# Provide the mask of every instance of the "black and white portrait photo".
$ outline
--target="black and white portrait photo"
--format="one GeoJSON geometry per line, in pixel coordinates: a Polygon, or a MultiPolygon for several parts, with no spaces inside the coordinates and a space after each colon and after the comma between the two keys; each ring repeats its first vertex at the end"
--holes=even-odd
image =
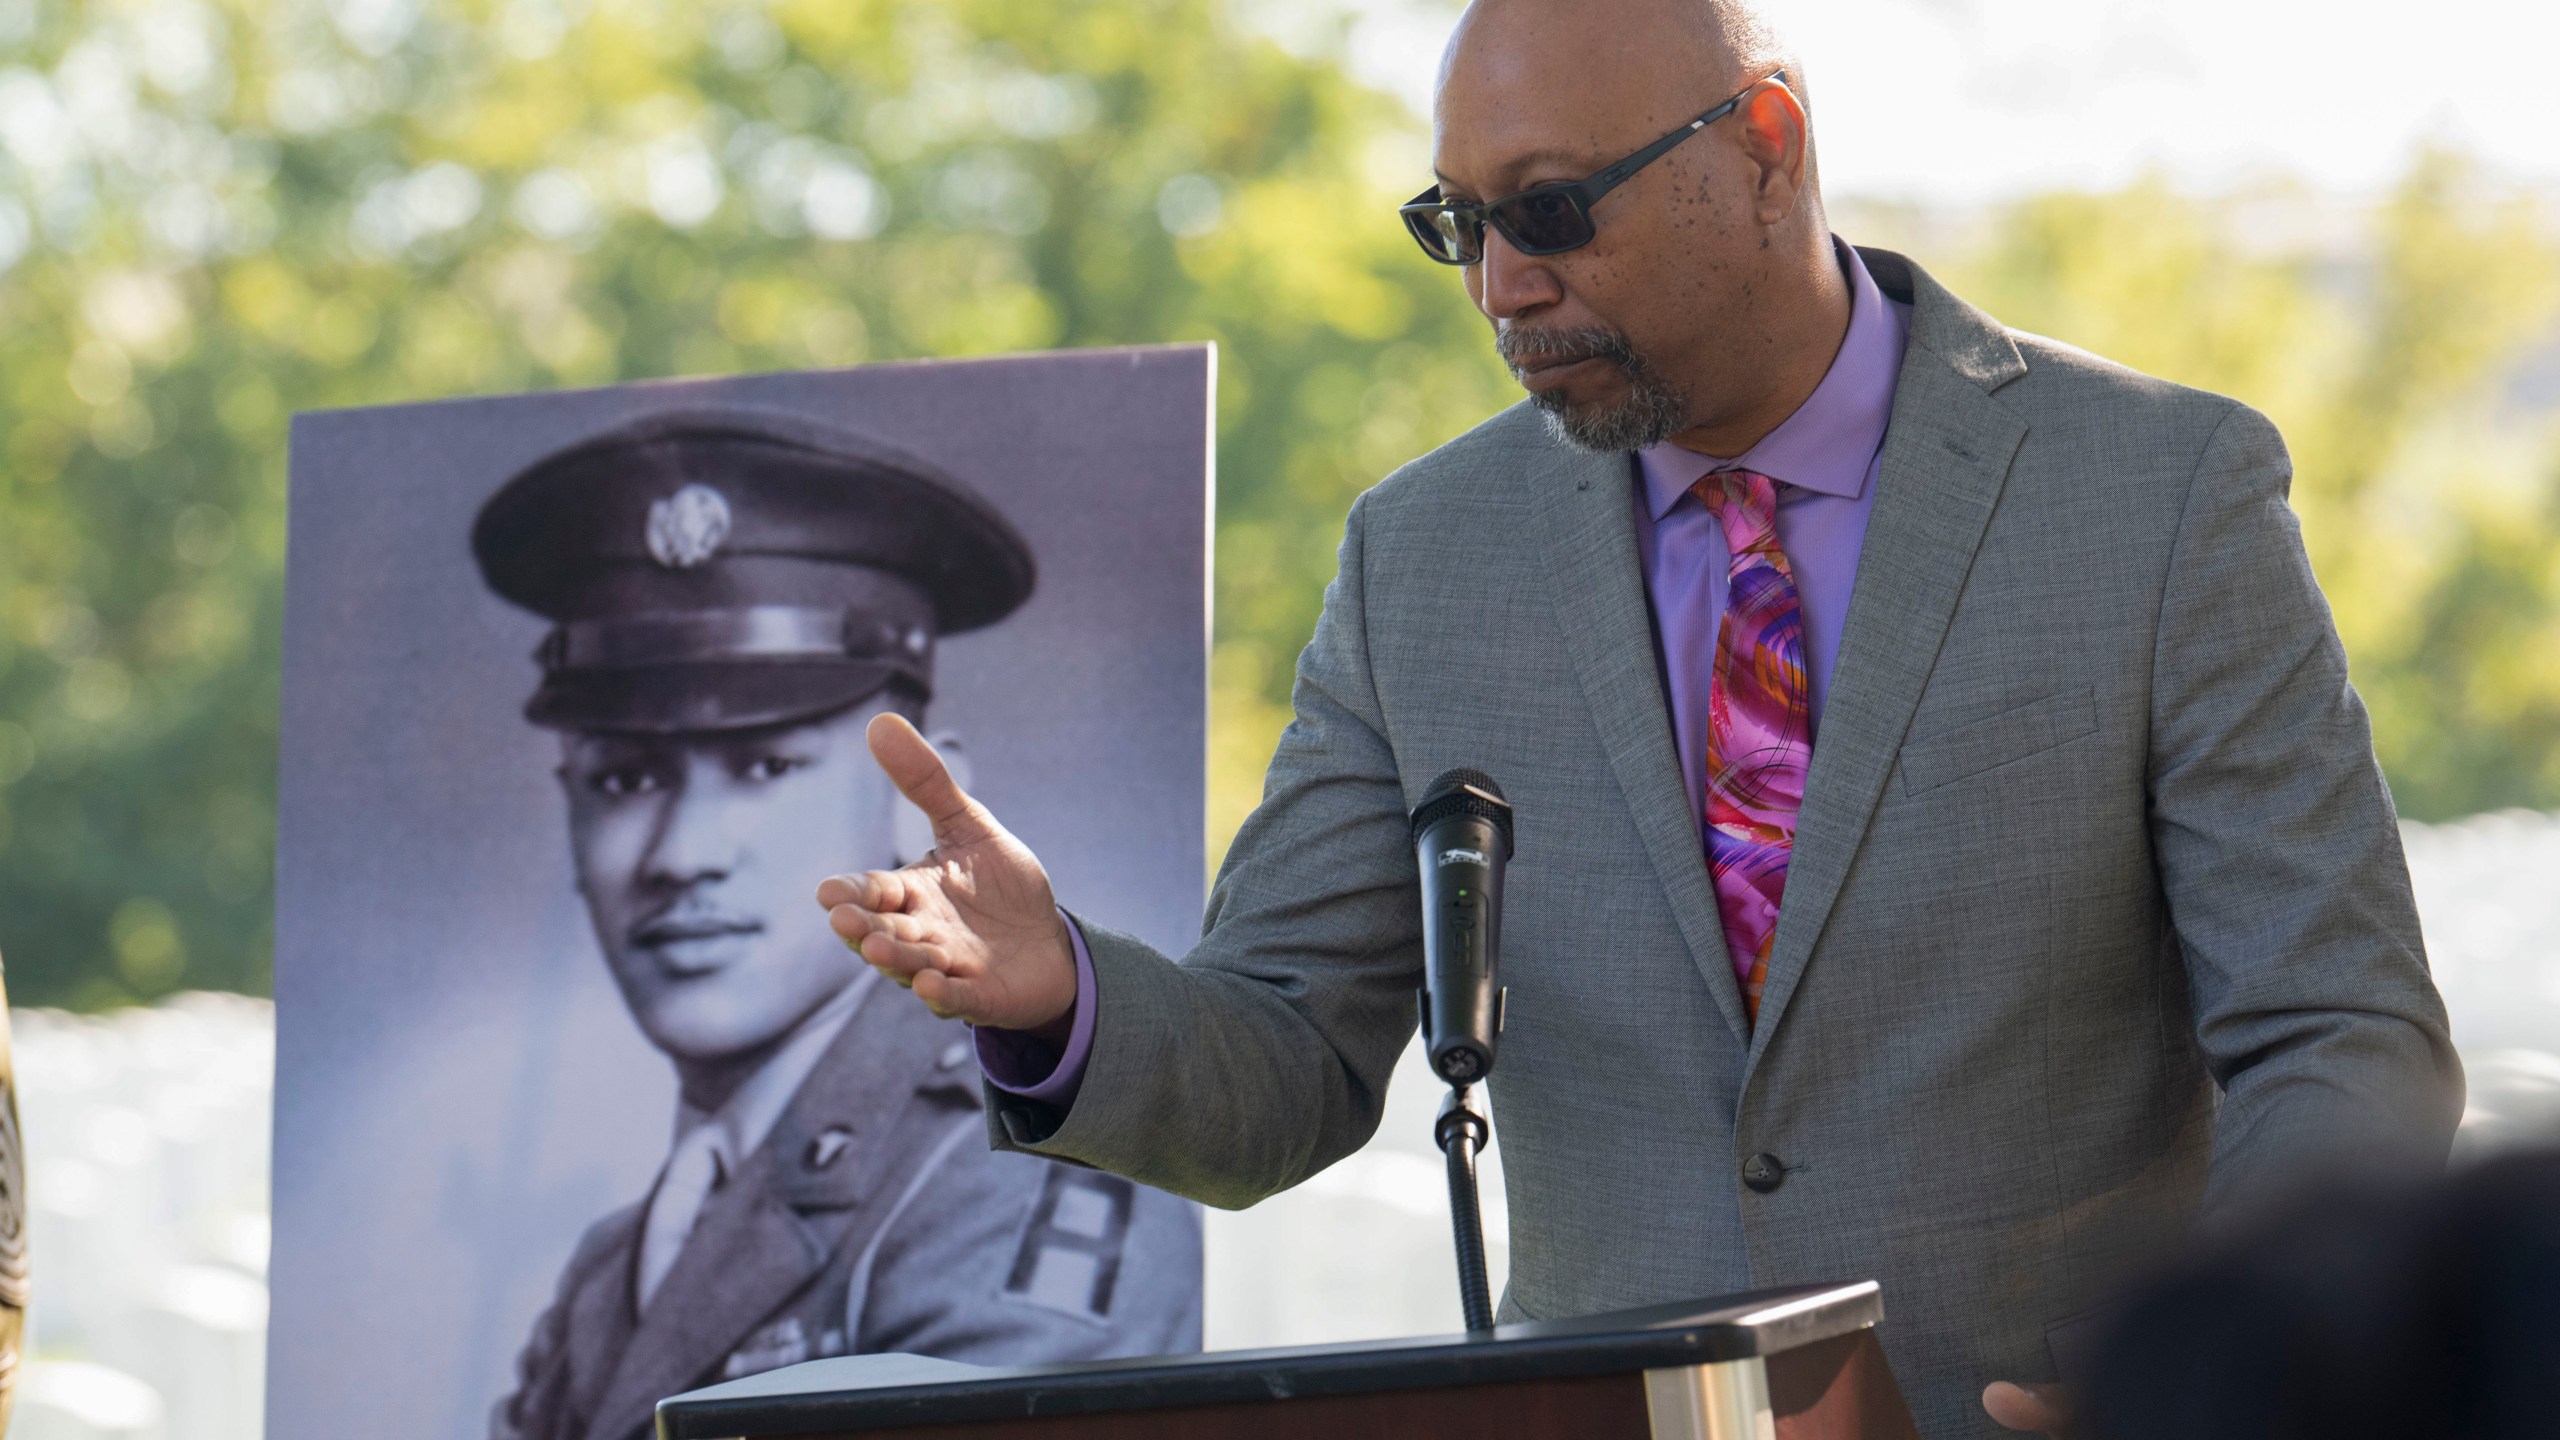
{"type": "Polygon", "coordinates": [[[1202,879],[1210,353],[1180,346],[698,381],[303,415],[294,429],[276,929],[279,1048],[269,1435],[632,1440],[664,1395],[829,1355],[898,1351],[989,1364],[1196,1350],[1202,1317],[1198,1209],[1114,1176],[989,1149],[972,1035],[882,979],[830,933],[813,893],[822,877],[921,859],[932,834],[868,755],[864,726],[885,711],[913,721],[1050,862],[1057,892],[1177,947],[1196,923],[1202,879]]]}

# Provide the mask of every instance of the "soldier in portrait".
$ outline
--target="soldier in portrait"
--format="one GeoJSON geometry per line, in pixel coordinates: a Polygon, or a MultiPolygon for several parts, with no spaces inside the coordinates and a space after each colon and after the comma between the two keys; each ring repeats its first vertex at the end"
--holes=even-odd
{"type": "Polygon", "coordinates": [[[831,935],[810,894],[820,876],[919,859],[931,833],[869,759],[863,727],[885,709],[924,725],[938,640],[1000,621],[1031,595],[1036,567],[1026,542],[987,502],[932,465],[857,435],[781,412],[732,408],[653,414],[546,456],[513,477],[481,509],[470,540],[484,580],[498,596],[551,622],[527,719],[558,734],[575,876],[603,958],[638,1029],[673,1065],[680,1089],[669,1152],[648,1192],[586,1231],[520,1357],[516,1390],[495,1409],[496,1440],[631,1440],[648,1432],[656,1400],[687,1389],[831,1354],[900,1351],[985,1363],[1057,1361],[1197,1349],[1200,1326],[1200,1219],[1192,1205],[1106,1174],[988,1148],[969,1031],[893,994],[831,935]]]}

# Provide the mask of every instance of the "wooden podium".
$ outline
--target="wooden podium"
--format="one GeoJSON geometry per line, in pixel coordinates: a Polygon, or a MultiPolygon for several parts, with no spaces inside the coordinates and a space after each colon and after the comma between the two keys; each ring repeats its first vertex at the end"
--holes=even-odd
{"type": "Polygon", "coordinates": [[[751,1440],[858,1435],[893,1440],[1488,1440],[1913,1440],[1917,1435],[1873,1332],[1883,1313],[1878,1285],[1869,1283],[1779,1289],[1577,1320],[1505,1325],[1488,1334],[997,1369],[903,1355],[852,1356],[815,1361],[668,1398],[656,1410],[659,1440],[751,1440]]]}

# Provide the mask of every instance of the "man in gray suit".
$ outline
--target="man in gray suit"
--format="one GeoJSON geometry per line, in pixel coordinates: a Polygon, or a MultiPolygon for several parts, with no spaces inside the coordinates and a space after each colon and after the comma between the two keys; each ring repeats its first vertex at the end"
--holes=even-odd
{"type": "Polygon", "coordinates": [[[517,1388],[492,1417],[495,1440],[625,1440],[647,1432],[660,1397],[825,1355],[896,1350],[982,1363],[1026,1363],[1186,1351],[1199,1346],[1201,1257],[1196,1206],[1115,1176],[986,1148],[965,1028],[904,1001],[815,923],[793,857],[812,845],[871,853],[886,865],[930,842],[862,749],[864,726],[881,713],[923,719],[937,638],[1001,620],[1032,592],[1033,557],[1014,527],[952,476],[865,438],[777,411],[704,407],[651,414],[536,460],[487,502],[473,530],[474,555],[496,593],[553,621],[528,719],[559,732],[574,869],[605,961],[641,1033],[672,1062],[680,1083],[673,1146],[648,1194],[589,1228],[521,1355],[517,1388]]]}
{"type": "Polygon", "coordinates": [[[872,750],[939,827],[932,867],[834,877],[820,887],[838,933],[936,1010],[976,1021],[998,1143],[1085,1162],[1232,1207],[1296,1184],[1366,1141],[1415,1016],[1420,917],[1406,809],[1445,767],[1481,767],[1509,791],[1520,829],[1504,919],[1508,1028],[1493,1083],[1515,1241],[1504,1314],[1551,1318],[1797,1281],[1881,1279],[1887,1351],[1926,1434],[2061,1424],[2047,1382],[2077,1318],[2200,1211],[2233,1212],[2332,1164],[2440,1165],[2461,1090],[2366,720],[2288,507],[2285,449],[2255,412],[2000,326],[1901,256],[1836,245],[1821,210],[1800,71],[1744,5],[1703,0],[1485,0],[1462,20],[1440,77],[1433,188],[1406,210],[1417,241],[1462,274],[1532,399],[1402,469],[1356,502],[1261,805],[1233,843],[1198,947],[1178,965],[1089,920],[1060,921],[1037,861],[955,785],[911,727],[876,722],[872,750]]]}

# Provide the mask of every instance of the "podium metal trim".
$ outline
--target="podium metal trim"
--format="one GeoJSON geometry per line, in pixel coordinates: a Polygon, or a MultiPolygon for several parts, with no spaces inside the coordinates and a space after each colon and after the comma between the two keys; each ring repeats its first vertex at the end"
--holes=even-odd
{"type": "Polygon", "coordinates": [[[1775,1418],[1764,1358],[1756,1356],[1738,1360],[1693,1366],[1643,1371],[1651,1440],[1775,1440],[1775,1418]]]}
{"type": "MultiPolygon", "coordinates": [[[[1281,1350],[1225,1352],[1053,1365],[987,1368],[913,1361],[893,1377],[871,1355],[818,1360],[661,1400],[656,1418],[660,1440],[730,1440],[734,1437],[825,1434],[914,1424],[1004,1420],[1381,1392],[1498,1381],[1644,1373],[1650,1398],[1653,1371],[1719,1370],[1746,1361],[1767,1414],[1766,1357],[1873,1326],[1883,1318],[1880,1287],[1871,1282],[1792,1287],[1565,1321],[1534,1321],[1501,1326],[1493,1332],[1281,1350]],[[943,1372],[927,1379],[913,1368],[921,1363],[943,1372]]],[[[1727,1394],[1751,1382],[1738,1375],[1695,1385],[1700,1396],[1727,1394]]],[[[1731,1440],[1764,1440],[1770,1432],[1742,1429],[1731,1440]]],[[[1722,1430],[1696,1434],[1727,1440],[1722,1430]]]]}

